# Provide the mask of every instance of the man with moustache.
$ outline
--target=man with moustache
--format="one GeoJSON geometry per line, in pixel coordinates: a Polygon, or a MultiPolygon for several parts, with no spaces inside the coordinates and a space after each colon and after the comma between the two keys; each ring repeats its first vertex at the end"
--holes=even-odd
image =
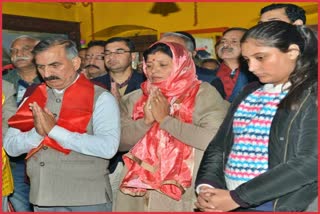
{"type": "Polygon", "coordinates": [[[17,105],[20,103],[23,96],[29,86],[43,82],[41,78],[38,74],[35,66],[33,62],[33,56],[31,52],[33,48],[39,41],[38,39],[25,35],[23,35],[18,37],[12,41],[10,49],[11,57],[11,61],[15,68],[15,69],[7,71],[3,76],[3,79],[9,82],[13,83],[17,91],[16,97],[17,105]]]}
{"type": "MultiPolygon", "coordinates": [[[[10,82],[14,85],[16,92],[15,97],[16,105],[19,105],[28,87],[32,87],[42,82],[42,78],[38,75],[37,70],[33,61],[34,58],[31,52],[36,44],[40,41],[39,40],[27,35],[23,35],[18,37],[12,41],[10,50],[11,56],[11,61],[14,66],[14,70],[9,70],[3,74],[3,80],[10,82]]],[[[10,157],[10,164],[14,181],[14,186],[15,186],[13,194],[8,197],[15,211],[20,212],[32,212],[32,207],[29,202],[29,194],[30,188],[27,177],[25,173],[25,164],[24,159],[27,154],[23,154],[17,157],[10,157]]]]}
{"type": "Polygon", "coordinates": [[[247,30],[243,28],[230,28],[223,32],[224,33],[217,47],[218,58],[222,59],[220,66],[216,72],[216,74],[221,80],[223,82],[224,90],[226,94],[226,100],[231,102],[248,82],[254,80],[254,78],[248,71],[246,67],[246,63],[241,62],[241,52],[240,41],[242,37],[247,30]]]}
{"type": "Polygon", "coordinates": [[[106,74],[107,72],[104,62],[104,53],[105,41],[98,40],[94,41],[95,40],[88,42],[88,47],[85,54],[85,65],[84,67],[87,78],[92,79],[106,74]]]}
{"type": "Polygon", "coordinates": [[[4,139],[4,147],[9,155],[17,156],[23,153],[29,153],[26,158],[27,166],[27,173],[30,178],[30,201],[34,206],[34,212],[112,211],[112,195],[107,168],[110,160],[118,150],[120,135],[120,115],[117,101],[111,94],[101,87],[95,85],[83,75],[79,75],[77,71],[80,66],[81,61],[78,55],[76,44],[70,40],[62,38],[50,38],[39,42],[34,48],[35,63],[40,74],[46,82],[39,85],[33,92],[21,105],[16,114],[9,119],[9,128],[4,139]]]}

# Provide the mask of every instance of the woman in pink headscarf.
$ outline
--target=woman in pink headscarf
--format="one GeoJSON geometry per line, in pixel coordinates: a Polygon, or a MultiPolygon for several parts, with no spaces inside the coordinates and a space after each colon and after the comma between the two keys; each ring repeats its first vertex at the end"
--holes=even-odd
{"type": "Polygon", "coordinates": [[[210,141],[214,136],[222,121],[228,108],[228,103],[222,99],[218,92],[209,83],[202,83],[197,79],[194,62],[188,52],[180,44],[165,42],[157,42],[144,52],[143,70],[148,79],[141,86],[141,90],[137,90],[123,97],[120,103],[122,122],[122,129],[120,150],[126,151],[131,150],[123,156],[125,165],[115,206],[115,211],[194,211],[193,203],[196,198],[194,191],[194,180],[204,151],[210,141]]]}

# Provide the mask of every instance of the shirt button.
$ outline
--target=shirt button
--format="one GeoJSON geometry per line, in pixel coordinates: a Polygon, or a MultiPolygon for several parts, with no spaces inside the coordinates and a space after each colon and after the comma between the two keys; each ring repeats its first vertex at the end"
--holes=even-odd
{"type": "Polygon", "coordinates": [[[44,162],[40,162],[40,166],[44,166],[46,164],[44,162]]]}
{"type": "Polygon", "coordinates": [[[60,103],[61,101],[60,97],[59,99],[58,97],[56,100],[57,103],[60,103]]]}
{"type": "Polygon", "coordinates": [[[284,140],[284,137],[282,137],[278,138],[282,141],[284,140]]]}
{"type": "Polygon", "coordinates": [[[49,147],[45,146],[44,145],[43,150],[47,150],[48,148],[49,147]]]}

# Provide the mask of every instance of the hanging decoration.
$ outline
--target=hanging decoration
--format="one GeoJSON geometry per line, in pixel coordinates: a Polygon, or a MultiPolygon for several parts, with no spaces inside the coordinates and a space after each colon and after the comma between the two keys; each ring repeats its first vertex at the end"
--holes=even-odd
{"type": "Polygon", "coordinates": [[[171,13],[174,13],[180,11],[180,9],[176,3],[174,2],[155,2],[153,5],[152,9],[149,12],[153,14],[161,14],[163,16],[167,16],[171,13]]]}
{"type": "Polygon", "coordinates": [[[197,2],[194,2],[194,22],[193,26],[196,26],[198,23],[198,7],[197,2]]]}

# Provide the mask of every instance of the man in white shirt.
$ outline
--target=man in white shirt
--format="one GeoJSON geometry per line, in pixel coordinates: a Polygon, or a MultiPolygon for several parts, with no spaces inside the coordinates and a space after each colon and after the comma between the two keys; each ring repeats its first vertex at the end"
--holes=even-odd
{"type": "Polygon", "coordinates": [[[24,153],[28,153],[27,160],[27,173],[30,179],[30,201],[34,206],[34,212],[49,211],[53,212],[64,211],[111,211],[112,203],[112,193],[108,176],[108,169],[109,159],[113,157],[118,149],[120,137],[120,116],[117,101],[112,95],[102,88],[92,83],[82,75],[77,74],[81,62],[77,52],[76,46],[72,41],[59,38],[53,38],[39,42],[33,51],[37,68],[45,82],[37,87],[31,95],[23,102],[14,116],[9,119],[10,127],[4,139],[4,146],[8,154],[12,156],[17,156],[24,153]]]}

